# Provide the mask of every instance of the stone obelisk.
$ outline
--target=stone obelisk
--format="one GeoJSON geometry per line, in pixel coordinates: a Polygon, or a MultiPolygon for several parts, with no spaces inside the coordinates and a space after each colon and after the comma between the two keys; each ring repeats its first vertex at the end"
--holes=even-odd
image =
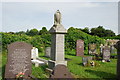
{"type": "Polygon", "coordinates": [[[64,36],[67,32],[67,31],[63,26],[61,23],[61,14],[59,10],[58,9],[54,15],[54,24],[49,31],[50,32],[52,36],[51,41],[51,60],[48,61],[48,65],[50,69],[52,69],[58,64],[62,64],[67,66],[67,61],[65,61],[64,54],[64,36]]]}

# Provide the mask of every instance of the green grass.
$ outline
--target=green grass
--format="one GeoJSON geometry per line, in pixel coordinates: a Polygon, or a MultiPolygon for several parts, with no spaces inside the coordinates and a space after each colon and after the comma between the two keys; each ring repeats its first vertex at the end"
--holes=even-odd
{"type": "Polygon", "coordinates": [[[95,61],[99,64],[101,65],[94,67],[90,66],[92,67],[84,67],[82,64],[82,57],[74,56],[66,55],[66,58],[70,58],[72,60],[68,61],[68,65],[69,71],[73,73],[75,76],[75,77],[80,78],[103,78],[101,79],[108,78],[115,78],[116,76],[116,59],[111,59],[111,62],[107,62],[103,63],[100,61],[95,61]]]}
{"type": "MultiPolygon", "coordinates": [[[[100,80],[102,79],[103,80],[105,79],[106,80],[105,78],[115,78],[116,76],[116,66],[117,60],[115,59],[111,59],[111,62],[106,62],[104,63],[100,61],[94,61],[101,65],[94,67],[84,67],[82,64],[82,57],[80,57],[73,55],[65,55],[65,57],[70,59],[72,59],[68,61],[68,66],[67,66],[69,70],[74,76],[74,77],[79,78],[93,78],[91,79],[96,78],[94,79],[98,78],[96,79],[100,78],[100,80]]],[[[38,67],[35,67],[33,64],[32,67],[32,75],[36,77],[37,78],[48,78],[49,76],[49,75],[45,70],[48,66],[46,65],[38,67]]],[[[6,55],[7,52],[4,51],[2,54],[4,55],[1,55],[0,56],[2,56],[2,65],[0,65],[0,68],[2,68],[2,73],[0,74],[4,74],[5,66],[7,58],[6,59],[7,55],[6,57],[7,53],[6,55]]],[[[45,58],[43,52],[40,56],[39,54],[40,57],[48,60],[50,58],[45,58]]]]}
{"type": "MultiPolygon", "coordinates": [[[[39,67],[35,67],[33,63],[32,68],[32,75],[37,78],[47,78],[49,76],[48,73],[45,72],[45,70],[48,66],[47,65],[43,65],[39,67]]],[[[4,77],[5,71],[5,65],[7,61],[7,53],[8,52],[4,51],[3,50],[2,55],[0,53],[0,62],[2,62],[2,65],[0,65],[0,70],[1,68],[2,72],[0,72],[0,76],[2,73],[2,77],[4,77]]],[[[1,75],[0,77],[1,78],[1,75]]],[[[2,79],[0,79],[0,80],[1,80],[2,79]]]]}

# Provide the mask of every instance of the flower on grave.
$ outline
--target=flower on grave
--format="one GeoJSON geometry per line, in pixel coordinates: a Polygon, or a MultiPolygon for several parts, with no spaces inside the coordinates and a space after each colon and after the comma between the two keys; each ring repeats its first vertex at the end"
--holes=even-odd
{"type": "Polygon", "coordinates": [[[16,77],[17,78],[23,78],[24,77],[24,73],[22,72],[21,72],[17,74],[16,77]]]}
{"type": "Polygon", "coordinates": [[[96,62],[92,61],[90,62],[91,66],[94,66],[96,64],[94,63],[96,62]]]}
{"type": "Polygon", "coordinates": [[[105,60],[102,60],[102,62],[105,62],[105,60]]]}

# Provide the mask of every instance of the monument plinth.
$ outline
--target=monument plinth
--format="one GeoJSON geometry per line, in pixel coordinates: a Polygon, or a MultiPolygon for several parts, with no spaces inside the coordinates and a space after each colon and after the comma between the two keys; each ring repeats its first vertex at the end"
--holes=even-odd
{"type": "Polygon", "coordinates": [[[61,64],[68,66],[67,65],[67,61],[65,61],[64,56],[64,36],[67,32],[67,31],[63,26],[61,23],[61,14],[58,9],[57,11],[54,15],[54,24],[49,31],[52,35],[51,42],[52,40],[51,44],[52,42],[51,49],[51,60],[49,60],[48,65],[50,69],[53,69],[56,65],[61,64]]]}

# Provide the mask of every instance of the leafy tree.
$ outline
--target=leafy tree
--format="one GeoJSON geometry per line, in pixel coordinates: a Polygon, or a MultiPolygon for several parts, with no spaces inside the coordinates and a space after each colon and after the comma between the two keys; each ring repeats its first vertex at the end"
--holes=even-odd
{"type": "Polygon", "coordinates": [[[91,35],[95,35],[100,37],[104,37],[105,35],[105,28],[104,30],[103,26],[100,26],[96,28],[92,28],[91,31],[91,35]]]}
{"type": "Polygon", "coordinates": [[[87,27],[83,28],[85,29],[81,29],[82,31],[88,34],[89,34],[89,28],[87,27]]]}
{"type": "Polygon", "coordinates": [[[16,32],[16,34],[21,34],[19,35],[24,34],[26,33],[23,31],[18,31],[20,32],[16,32]]]}
{"type": "Polygon", "coordinates": [[[102,27],[104,26],[98,26],[97,28],[93,28],[91,29],[91,33],[89,34],[94,35],[101,37],[109,37],[112,36],[110,37],[115,36],[115,33],[113,31],[109,30],[106,30],[102,27]]]}
{"type": "Polygon", "coordinates": [[[29,30],[27,28],[26,35],[29,35],[29,30]]]}
{"type": "Polygon", "coordinates": [[[104,40],[100,38],[97,36],[92,36],[86,33],[85,33],[79,29],[71,27],[68,29],[68,33],[66,34],[65,41],[65,48],[68,49],[73,50],[71,49],[76,49],[76,42],[79,38],[80,39],[84,40],[85,46],[85,50],[87,53],[88,49],[88,44],[91,43],[95,43],[99,44],[104,43],[104,40]]]}
{"type": "Polygon", "coordinates": [[[39,31],[39,35],[43,35],[49,33],[46,28],[47,27],[42,27],[42,30],[39,31]]]}
{"type": "Polygon", "coordinates": [[[115,36],[115,33],[113,31],[109,30],[105,30],[105,37],[111,37],[115,36]]]}
{"type": "Polygon", "coordinates": [[[38,30],[34,28],[35,29],[31,29],[27,34],[31,36],[38,35],[38,30]]]}

